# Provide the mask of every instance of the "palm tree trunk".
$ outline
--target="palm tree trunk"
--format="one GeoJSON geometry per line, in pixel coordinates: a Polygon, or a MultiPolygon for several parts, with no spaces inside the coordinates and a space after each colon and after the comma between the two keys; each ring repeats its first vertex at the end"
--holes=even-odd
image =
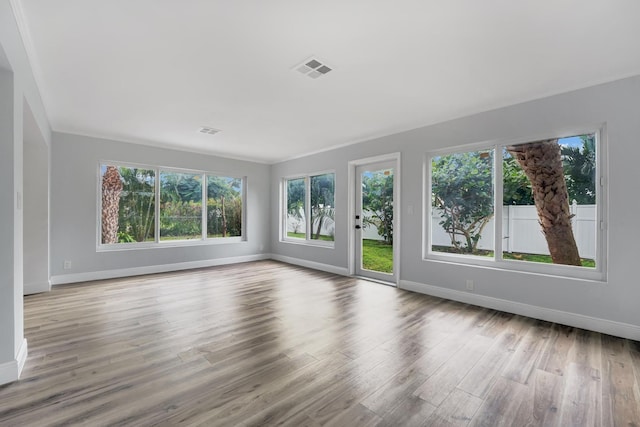
{"type": "Polygon", "coordinates": [[[101,214],[102,224],[102,244],[112,244],[118,242],[119,216],[119,209],[120,195],[123,188],[123,184],[117,168],[113,166],[108,166],[102,178],[102,210],[101,214]]]}
{"type": "Polygon", "coordinates": [[[539,220],[554,264],[574,265],[581,266],[581,261],[572,228],[568,193],[562,163],[560,146],[557,139],[551,139],[507,147],[507,149],[519,163],[532,185],[532,191],[539,220]]]}

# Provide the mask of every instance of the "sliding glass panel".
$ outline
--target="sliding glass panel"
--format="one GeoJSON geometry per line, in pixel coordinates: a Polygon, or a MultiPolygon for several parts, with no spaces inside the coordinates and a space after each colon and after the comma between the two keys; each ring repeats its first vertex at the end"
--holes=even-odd
{"type": "Polygon", "coordinates": [[[493,160],[494,150],[481,150],[456,153],[433,157],[431,162],[432,200],[431,235],[431,251],[483,257],[494,257],[494,188],[493,184],[494,174],[493,160]]]}
{"type": "Polygon", "coordinates": [[[185,240],[202,238],[202,175],[200,174],[160,171],[160,178],[160,240],[185,240]]]}
{"type": "Polygon", "coordinates": [[[155,236],[155,174],[154,170],[112,165],[100,165],[101,185],[101,244],[130,243],[154,241],[155,236]]]}
{"type": "Polygon", "coordinates": [[[207,238],[237,237],[242,235],[242,220],[243,216],[242,211],[242,179],[238,178],[214,176],[207,176],[207,238]]]}
{"type": "Polygon", "coordinates": [[[289,238],[306,239],[305,190],[305,179],[303,178],[286,180],[286,196],[287,204],[285,237],[289,238]]]}
{"type": "Polygon", "coordinates": [[[315,240],[334,241],[335,228],[334,215],[335,174],[331,173],[310,177],[311,215],[311,239],[315,240]]]}
{"type": "Polygon", "coordinates": [[[506,146],[503,150],[503,242],[503,258],[508,260],[581,266],[595,268],[597,223],[596,184],[596,144],[595,133],[571,137],[550,139],[506,146]]]}

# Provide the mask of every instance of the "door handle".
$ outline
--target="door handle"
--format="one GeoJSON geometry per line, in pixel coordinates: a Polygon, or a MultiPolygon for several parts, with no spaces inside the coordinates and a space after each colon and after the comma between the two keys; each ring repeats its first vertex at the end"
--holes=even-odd
{"type": "Polygon", "coordinates": [[[359,225],[355,225],[356,230],[357,229],[361,229],[361,226],[359,225]]]}

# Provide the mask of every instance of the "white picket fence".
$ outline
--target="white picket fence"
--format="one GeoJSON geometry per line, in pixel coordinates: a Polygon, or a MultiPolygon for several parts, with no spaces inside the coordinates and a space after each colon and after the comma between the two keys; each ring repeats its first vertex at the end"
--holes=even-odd
{"type": "MultiPolygon", "coordinates": [[[[547,244],[539,224],[535,206],[503,206],[503,251],[508,252],[539,254],[549,255],[547,244]]],[[[571,207],[573,229],[580,256],[584,258],[596,258],[596,205],[578,205],[574,203],[571,207]]],[[[441,217],[438,211],[434,209],[432,217],[432,229],[431,244],[439,246],[452,246],[450,237],[439,224],[441,217]]],[[[483,231],[483,236],[479,242],[478,249],[493,250],[494,221],[492,218],[483,231]]]]}

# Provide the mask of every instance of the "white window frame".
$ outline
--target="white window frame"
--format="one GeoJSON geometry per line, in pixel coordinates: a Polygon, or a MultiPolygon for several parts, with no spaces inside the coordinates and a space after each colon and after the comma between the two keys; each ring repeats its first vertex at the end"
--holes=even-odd
{"type": "Polygon", "coordinates": [[[97,209],[96,214],[97,220],[96,251],[101,252],[160,248],[224,244],[246,242],[247,196],[247,177],[223,172],[216,172],[170,167],[118,161],[100,160],[97,166],[97,209]],[[106,165],[120,167],[145,169],[154,171],[154,209],[155,213],[154,234],[154,241],[150,242],[118,243],[108,244],[102,244],[102,220],[101,216],[102,208],[102,180],[101,167],[106,165]],[[202,205],[201,220],[202,228],[200,238],[181,240],[160,240],[160,172],[196,174],[201,176],[202,182],[202,205]],[[242,203],[242,217],[241,236],[208,238],[207,233],[207,208],[206,204],[207,186],[207,179],[210,175],[219,177],[241,179],[242,203]]]}
{"type": "Polygon", "coordinates": [[[602,125],[590,126],[572,130],[508,140],[504,139],[464,145],[438,150],[431,151],[425,154],[423,171],[425,188],[423,194],[423,261],[431,261],[466,265],[538,274],[603,282],[607,280],[606,258],[607,250],[607,209],[608,205],[606,159],[606,126],[602,125]],[[542,263],[503,259],[502,212],[503,189],[502,150],[506,145],[514,145],[547,139],[562,138],[595,133],[596,145],[596,224],[600,224],[596,230],[596,247],[595,268],[542,263]],[[447,253],[432,251],[432,219],[433,209],[431,196],[432,192],[432,158],[440,156],[479,150],[494,150],[493,182],[494,190],[494,258],[470,255],[447,253]]]}
{"type": "Polygon", "coordinates": [[[335,248],[335,233],[333,241],[317,240],[310,238],[312,233],[311,212],[311,177],[314,177],[329,174],[333,174],[334,178],[334,213],[335,211],[336,197],[335,193],[336,183],[336,175],[335,170],[327,170],[318,172],[286,176],[281,178],[281,196],[280,211],[281,223],[280,242],[316,246],[328,248],[335,248]],[[305,239],[289,237],[287,233],[288,228],[287,219],[287,203],[288,193],[287,182],[295,179],[304,179],[305,185],[305,239]]]}

